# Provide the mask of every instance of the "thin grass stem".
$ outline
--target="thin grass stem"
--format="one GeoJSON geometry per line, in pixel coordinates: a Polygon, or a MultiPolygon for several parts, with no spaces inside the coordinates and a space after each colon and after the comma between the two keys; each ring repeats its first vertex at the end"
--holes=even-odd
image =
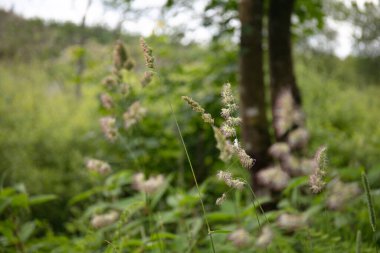
{"type": "Polygon", "coordinates": [[[208,221],[206,212],[202,198],[202,195],[200,190],[198,184],[194,170],[191,161],[190,157],[188,153],[186,145],[184,141],[182,133],[177,119],[172,106],[171,102],[169,102],[170,108],[181,140],[182,145],[184,149],[189,165],[191,169],[192,174],[195,185],[198,192],[199,198],[201,205],[205,222],[208,230],[208,233],[210,240],[213,253],[215,253],[216,252],[212,235],[212,231],[211,229],[208,221]]]}
{"type": "Polygon", "coordinates": [[[361,231],[359,230],[357,231],[356,242],[356,251],[354,252],[358,253],[361,253],[361,249],[362,239],[361,231]]]}
{"type": "MultiPolygon", "coordinates": [[[[258,201],[256,195],[253,190],[250,184],[245,180],[246,185],[247,185],[250,190],[251,193],[253,197],[253,204],[256,209],[254,202],[257,201],[257,204],[260,209],[260,210],[265,218],[267,223],[270,224],[270,223],[266,215],[265,216],[265,211],[263,209],[261,205],[258,201]]],[[[257,216],[257,213],[256,214],[257,216]]]]}

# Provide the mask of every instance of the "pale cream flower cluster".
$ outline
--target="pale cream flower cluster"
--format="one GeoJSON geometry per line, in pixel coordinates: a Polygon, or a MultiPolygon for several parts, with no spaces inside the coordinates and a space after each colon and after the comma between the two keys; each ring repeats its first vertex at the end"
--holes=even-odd
{"type": "Polygon", "coordinates": [[[270,226],[268,225],[267,225],[263,227],[259,236],[256,241],[256,246],[260,248],[267,248],[273,240],[274,236],[274,234],[270,226]]]}
{"type": "Polygon", "coordinates": [[[133,103],[123,115],[125,129],[129,129],[132,126],[139,122],[145,115],[147,111],[146,108],[142,107],[139,101],[137,101],[133,103]]]}
{"type": "Polygon", "coordinates": [[[250,239],[249,233],[244,229],[242,228],[240,228],[228,235],[228,240],[231,241],[234,246],[238,248],[243,248],[249,245],[250,239]]]}
{"type": "Polygon", "coordinates": [[[336,179],[330,183],[327,188],[328,188],[327,206],[329,209],[336,210],[341,210],[345,207],[347,203],[356,197],[360,195],[361,191],[361,189],[358,184],[357,182],[348,183],[344,183],[338,179],[336,179]]]}
{"type": "Polygon", "coordinates": [[[285,142],[276,142],[278,143],[274,143],[269,149],[269,153],[273,158],[277,159],[281,159],[290,154],[290,149],[289,145],[285,142]]]}
{"type": "Polygon", "coordinates": [[[106,138],[108,140],[112,142],[116,140],[117,136],[116,120],[114,117],[110,116],[105,116],[107,117],[103,117],[100,119],[100,123],[102,131],[106,138]]]}
{"type": "Polygon", "coordinates": [[[109,212],[104,214],[96,215],[93,216],[90,223],[91,223],[92,227],[99,229],[110,225],[114,223],[118,220],[119,216],[119,212],[113,210],[109,212]]]}
{"type": "Polygon", "coordinates": [[[302,126],[304,123],[304,116],[300,108],[296,106],[290,89],[283,89],[280,93],[275,102],[274,107],[274,125],[276,136],[282,136],[288,132],[294,125],[302,126]]]}
{"type": "Polygon", "coordinates": [[[297,128],[289,133],[287,141],[289,145],[292,149],[303,148],[307,146],[309,138],[309,134],[307,130],[304,128],[297,128]]]}
{"type": "Polygon", "coordinates": [[[100,98],[102,106],[106,109],[111,109],[113,106],[114,105],[112,97],[108,94],[106,93],[104,93],[100,95],[100,98]]]}
{"type": "MultiPolygon", "coordinates": [[[[246,184],[245,182],[237,178],[233,178],[232,173],[231,173],[227,171],[218,171],[217,175],[217,179],[224,182],[226,185],[230,187],[238,190],[242,190],[245,186],[246,184]]],[[[221,197],[219,197],[216,201],[216,205],[222,205],[224,201],[225,201],[227,197],[227,193],[223,193],[221,197]]]]}
{"type": "Polygon", "coordinates": [[[95,159],[88,159],[86,163],[86,166],[89,171],[92,171],[103,175],[106,174],[110,173],[112,170],[111,171],[111,166],[107,163],[103,161],[95,159]]]}
{"type": "Polygon", "coordinates": [[[152,194],[156,192],[162,187],[165,181],[163,175],[152,176],[145,180],[145,175],[142,173],[138,173],[133,176],[133,188],[143,193],[150,194],[152,194]]]}
{"type": "Polygon", "coordinates": [[[261,184],[264,185],[269,188],[276,191],[280,191],[284,189],[288,185],[290,178],[288,174],[281,169],[281,167],[277,166],[272,166],[274,167],[269,167],[259,171],[257,175],[257,177],[261,184]]]}
{"type": "MultiPolygon", "coordinates": [[[[293,151],[301,149],[306,147],[309,139],[308,131],[303,126],[303,122],[300,117],[294,118],[292,113],[298,115],[302,113],[294,106],[294,102],[290,91],[285,90],[279,95],[277,106],[274,112],[278,114],[277,120],[280,122],[275,123],[279,134],[287,134],[287,138],[282,142],[274,143],[268,150],[269,155],[273,157],[275,161],[275,165],[265,168],[259,172],[259,183],[270,188],[271,190],[280,191],[286,187],[290,177],[293,177],[305,175],[310,175],[314,169],[314,161],[297,156],[293,151]],[[267,178],[273,176],[275,169],[278,171],[282,170],[282,172],[275,176],[276,181],[270,182],[267,178]],[[292,130],[293,125],[302,126],[292,130]],[[289,113],[292,115],[288,116],[285,112],[289,113]],[[268,173],[264,171],[269,170],[268,173]]],[[[312,182],[319,183],[319,177],[312,176],[312,182]]]]}
{"type": "Polygon", "coordinates": [[[233,178],[231,173],[226,171],[219,171],[217,174],[218,181],[219,180],[225,182],[227,186],[238,190],[242,190],[246,184],[242,181],[240,179],[234,178],[233,178]]]}
{"type": "Polygon", "coordinates": [[[278,226],[283,229],[289,231],[294,231],[304,227],[307,225],[307,220],[305,216],[301,214],[292,214],[284,213],[279,216],[276,222],[277,226],[278,226]]]}

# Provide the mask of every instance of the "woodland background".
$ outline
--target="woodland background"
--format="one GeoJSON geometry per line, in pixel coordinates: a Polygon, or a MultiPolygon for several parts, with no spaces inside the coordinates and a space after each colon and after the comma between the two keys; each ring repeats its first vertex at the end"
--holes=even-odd
{"type": "MultiPolygon", "coordinates": [[[[211,252],[193,179],[168,104],[170,100],[176,113],[202,193],[210,223],[221,232],[214,234],[217,252],[357,252],[357,231],[361,231],[361,252],[375,252],[380,244],[380,232],[372,232],[360,172],[366,171],[372,192],[375,210],[380,210],[380,126],[380,4],[370,2],[360,7],[353,2],[306,0],[302,1],[210,0],[201,18],[214,37],[208,44],[184,41],[186,27],[164,27],[145,39],[154,52],[157,75],[144,90],[139,83],[145,70],[143,53],[139,45],[140,35],[123,31],[122,20],[117,28],[87,25],[85,12],[82,24],[60,23],[38,19],[26,19],[9,10],[0,11],[0,252],[162,252],[162,239],[165,252],[211,252]],[[214,201],[227,189],[215,179],[217,171],[225,167],[220,159],[212,129],[181,100],[181,95],[191,96],[216,118],[220,115],[220,92],[225,82],[230,82],[243,111],[252,107],[258,108],[258,120],[251,121],[243,115],[242,129],[237,132],[243,145],[253,147],[246,152],[257,160],[250,172],[235,165],[228,167],[234,174],[248,178],[259,195],[258,200],[264,207],[275,235],[267,249],[254,246],[261,231],[253,214],[261,212],[250,204],[248,193],[236,191],[221,208],[214,201]],[[319,147],[325,145],[328,149],[328,180],[326,190],[318,195],[308,193],[308,176],[294,177],[284,189],[273,191],[257,182],[256,173],[274,162],[267,151],[272,144],[286,139],[288,133],[280,134],[275,130],[271,107],[284,86],[290,89],[297,105],[305,114],[304,126],[308,131],[309,141],[297,154],[311,158],[319,147]],[[102,80],[112,72],[114,44],[118,40],[122,41],[136,64],[133,72],[125,75],[125,82],[130,83],[147,110],[147,114],[138,125],[123,133],[123,141],[111,143],[105,139],[99,125],[99,118],[107,114],[100,102],[100,95],[103,91],[102,80]],[[131,188],[133,174],[143,172],[147,175],[163,174],[166,183],[145,207],[139,207],[142,197],[131,188]],[[342,60],[334,54],[336,31],[328,25],[327,20],[345,21],[354,27],[354,46],[350,55],[342,60]],[[325,202],[338,179],[345,184],[356,183],[362,193],[347,197],[340,207],[329,209],[325,202]],[[310,219],[307,226],[298,230],[284,231],[273,226],[280,213],[309,213],[310,219]],[[116,208],[122,215],[128,209],[128,217],[102,229],[94,229],[90,223],[92,215],[116,208]],[[108,161],[114,171],[107,177],[89,173],[85,162],[89,157],[108,161]],[[238,249],[228,238],[230,232],[242,226],[249,232],[251,245],[238,249]],[[151,210],[159,221],[153,227],[143,213],[151,210]]],[[[191,1],[169,0],[161,10],[169,18],[182,12],[191,12],[191,1]]],[[[120,10],[128,15],[144,16],[144,10],[134,10],[129,1],[103,1],[106,6],[120,10]]],[[[337,196],[346,196],[340,189],[337,196]]]]}

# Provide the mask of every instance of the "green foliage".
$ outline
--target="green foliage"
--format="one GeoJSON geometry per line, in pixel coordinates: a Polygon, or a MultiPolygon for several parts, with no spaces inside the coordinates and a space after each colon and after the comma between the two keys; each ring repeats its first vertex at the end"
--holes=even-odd
{"type": "MultiPolygon", "coordinates": [[[[355,75],[352,71],[352,66],[346,65],[339,60],[331,61],[327,59],[325,60],[315,55],[312,61],[308,60],[302,61],[297,70],[300,85],[304,99],[304,107],[308,117],[307,120],[308,128],[311,132],[312,140],[312,146],[316,147],[326,144],[329,148],[330,160],[332,167],[347,168],[351,168],[351,171],[358,171],[358,167],[362,166],[368,168],[370,172],[377,169],[380,164],[378,158],[377,151],[380,147],[380,132],[376,122],[380,121],[379,114],[375,112],[380,105],[377,95],[380,89],[375,86],[368,86],[361,84],[355,83],[355,75]],[[344,73],[347,73],[347,77],[343,78],[344,73]],[[317,72],[312,70],[317,66],[317,72]]],[[[355,180],[360,180],[360,173],[351,172],[356,176],[355,180]]]]}
{"type": "MultiPolygon", "coordinates": [[[[274,205],[270,196],[252,197],[249,191],[228,192],[228,196],[222,206],[215,205],[216,198],[226,191],[226,187],[213,176],[218,169],[228,169],[240,178],[246,178],[249,174],[234,162],[226,166],[219,160],[212,128],[204,124],[179,98],[183,95],[192,96],[214,116],[218,125],[220,109],[219,94],[221,86],[226,80],[236,84],[237,56],[236,46],[226,43],[207,46],[190,45],[184,46],[167,36],[152,36],[148,41],[154,52],[158,74],[147,87],[142,88],[139,82],[145,69],[142,54],[135,40],[129,40],[128,51],[137,62],[134,72],[122,71],[122,81],[131,87],[129,97],[113,94],[119,106],[110,112],[99,106],[99,94],[104,92],[100,81],[112,71],[111,45],[100,45],[96,40],[102,40],[103,34],[99,34],[100,39],[90,40],[83,49],[72,45],[59,49],[57,56],[25,62],[17,59],[0,63],[0,98],[0,170],[1,174],[0,207],[0,252],[210,252],[209,237],[196,189],[177,135],[168,102],[172,102],[199,183],[199,189],[217,252],[353,252],[358,246],[356,231],[361,231],[361,252],[373,252],[379,234],[371,231],[364,194],[352,199],[339,210],[329,210],[327,202],[336,181],[331,181],[321,195],[310,195],[307,176],[292,179],[284,190],[274,196],[279,199],[277,209],[261,214],[258,204],[265,206],[274,205]],[[105,115],[122,115],[135,100],[139,100],[147,109],[147,114],[140,123],[127,131],[119,124],[121,138],[112,144],[104,140],[98,125],[98,118],[105,115]],[[148,196],[137,189],[132,176],[139,171],[150,175],[161,173],[165,175],[164,182],[158,191],[148,196]],[[86,55],[87,68],[84,73],[83,99],[75,99],[73,89],[75,60],[82,54],[86,55]],[[88,172],[84,167],[84,160],[90,157],[107,160],[112,167],[112,173],[105,176],[88,172]],[[302,215],[307,221],[307,226],[291,231],[277,225],[281,215],[287,213],[302,215]],[[248,231],[249,243],[246,247],[236,248],[229,236],[240,227],[248,231]],[[95,226],[94,218],[112,211],[118,212],[118,219],[106,226],[95,226]],[[271,227],[273,237],[267,249],[257,247],[264,225],[271,227]]],[[[343,181],[360,181],[360,167],[368,167],[368,184],[372,189],[374,210],[379,210],[379,164],[378,151],[380,147],[378,87],[358,84],[354,80],[360,79],[350,63],[319,55],[298,63],[297,68],[308,124],[312,138],[311,153],[323,143],[329,147],[329,177],[338,176],[343,181]]],[[[67,32],[74,28],[65,25],[67,32]]],[[[57,32],[66,39],[67,34],[57,32]]]]}

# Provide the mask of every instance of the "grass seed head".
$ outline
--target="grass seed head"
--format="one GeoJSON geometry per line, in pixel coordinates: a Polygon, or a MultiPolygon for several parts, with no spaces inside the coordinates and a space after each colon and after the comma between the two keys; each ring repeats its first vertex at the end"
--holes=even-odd
{"type": "Polygon", "coordinates": [[[106,138],[107,139],[112,142],[116,140],[117,136],[116,120],[114,117],[108,116],[100,119],[100,123],[102,131],[106,138]]]}
{"type": "Polygon", "coordinates": [[[148,68],[153,69],[155,68],[154,61],[155,63],[155,60],[153,56],[153,52],[152,50],[145,41],[144,38],[141,37],[140,40],[140,45],[143,51],[145,60],[145,63],[148,68]]]}
{"type": "Polygon", "coordinates": [[[116,70],[121,70],[124,66],[125,63],[128,59],[128,55],[126,50],[122,42],[120,40],[118,41],[117,41],[115,46],[114,49],[114,66],[116,70]]]}
{"type": "Polygon", "coordinates": [[[113,106],[114,105],[112,97],[108,94],[106,93],[104,93],[100,95],[100,98],[102,106],[107,109],[111,109],[113,106]]]}

